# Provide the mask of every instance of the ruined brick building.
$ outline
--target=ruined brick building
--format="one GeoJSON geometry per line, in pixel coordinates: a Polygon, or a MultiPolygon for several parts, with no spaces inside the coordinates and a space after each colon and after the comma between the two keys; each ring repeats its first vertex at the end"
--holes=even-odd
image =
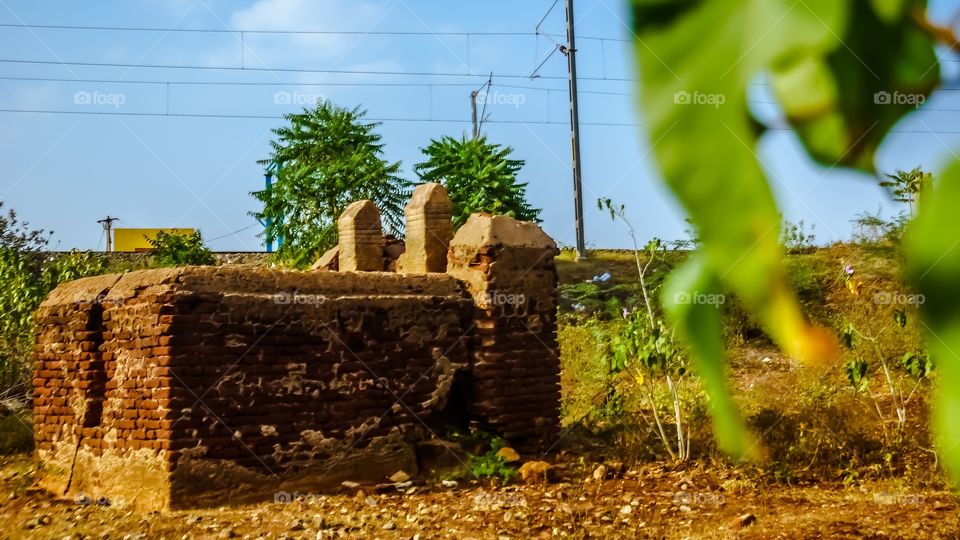
{"type": "Polygon", "coordinates": [[[354,202],[340,217],[340,245],[325,256],[319,266],[338,270],[295,271],[251,266],[193,267],[149,270],[88,278],[65,283],[52,292],[38,311],[34,389],[36,446],[45,488],[59,495],[106,497],[114,504],[147,510],[270,500],[277,491],[310,492],[352,481],[381,481],[398,470],[418,473],[418,445],[433,438],[445,422],[470,422],[502,435],[523,452],[546,447],[557,438],[559,410],[559,354],[556,338],[556,244],[534,224],[500,216],[475,215],[454,235],[450,225],[450,203],[441,185],[419,185],[407,209],[405,252],[382,237],[378,209],[369,201],[354,202]]]}

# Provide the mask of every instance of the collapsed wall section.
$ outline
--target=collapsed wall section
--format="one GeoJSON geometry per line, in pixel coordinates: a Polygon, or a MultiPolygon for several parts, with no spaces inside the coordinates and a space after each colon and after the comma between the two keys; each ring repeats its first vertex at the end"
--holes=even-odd
{"type": "MultiPolygon", "coordinates": [[[[38,416],[38,456],[51,473],[48,488],[61,494],[99,496],[144,509],[207,505],[269,499],[278,491],[310,490],[336,485],[345,479],[380,481],[399,469],[416,474],[416,461],[411,442],[426,437],[424,423],[444,406],[455,371],[469,368],[465,337],[471,304],[458,281],[443,275],[407,277],[383,273],[305,273],[241,267],[195,268],[134,272],[116,279],[99,303],[102,311],[101,345],[91,345],[96,333],[56,334],[52,328],[72,328],[85,323],[86,312],[75,306],[70,293],[52,295],[38,313],[40,327],[51,331],[38,337],[38,367],[47,368],[48,351],[99,348],[103,359],[104,397],[99,425],[84,427],[79,436],[58,417],[38,416]]],[[[44,371],[53,381],[69,381],[69,377],[44,371]]]]}
{"type": "Polygon", "coordinates": [[[47,456],[48,473],[44,477],[46,487],[52,491],[63,493],[69,489],[72,480],[70,471],[81,442],[98,446],[102,435],[97,428],[101,422],[107,382],[106,366],[100,350],[103,339],[103,307],[100,300],[120,276],[102,276],[70,282],[53,291],[39,309],[37,315],[33,380],[33,399],[35,431],[35,446],[38,453],[47,456]]]}

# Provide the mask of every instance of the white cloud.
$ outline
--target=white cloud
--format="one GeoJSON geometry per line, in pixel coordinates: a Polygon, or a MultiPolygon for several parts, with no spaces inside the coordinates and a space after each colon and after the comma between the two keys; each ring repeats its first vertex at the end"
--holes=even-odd
{"type": "Polygon", "coordinates": [[[232,28],[240,30],[255,30],[259,29],[280,30],[348,30],[364,31],[378,19],[385,6],[373,2],[362,0],[346,2],[339,0],[257,0],[252,6],[233,12],[230,20],[232,28]]]}
{"type": "MultiPolygon", "coordinates": [[[[258,0],[251,5],[233,12],[228,20],[232,30],[339,31],[364,32],[375,27],[392,4],[370,0],[355,0],[347,2],[342,0],[258,0]]],[[[260,67],[279,66],[289,66],[302,59],[336,61],[349,60],[350,52],[361,48],[364,41],[372,38],[357,35],[341,34],[318,35],[314,34],[273,35],[247,34],[247,65],[260,67]]],[[[313,61],[310,67],[317,67],[313,61]]]]}
{"type": "Polygon", "coordinates": [[[64,95],[70,95],[66,92],[61,92],[51,84],[38,84],[27,88],[19,88],[15,90],[13,101],[17,109],[32,110],[45,110],[57,108],[70,98],[64,99],[64,95]]]}

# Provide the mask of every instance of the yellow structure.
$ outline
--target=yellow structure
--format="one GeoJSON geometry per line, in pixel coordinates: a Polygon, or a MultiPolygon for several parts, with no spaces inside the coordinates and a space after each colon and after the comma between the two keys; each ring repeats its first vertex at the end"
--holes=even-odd
{"type": "Polygon", "coordinates": [[[189,228],[116,228],[113,232],[114,241],[113,244],[113,251],[118,252],[133,252],[146,251],[151,248],[149,241],[155,237],[161,231],[172,233],[186,235],[192,235],[195,229],[189,228]]]}

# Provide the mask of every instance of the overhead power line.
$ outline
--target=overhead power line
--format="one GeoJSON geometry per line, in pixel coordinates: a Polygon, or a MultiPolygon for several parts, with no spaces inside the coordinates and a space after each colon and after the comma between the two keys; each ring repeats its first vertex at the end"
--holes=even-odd
{"type": "MultiPolygon", "coordinates": [[[[383,82],[379,81],[345,82],[341,81],[327,82],[277,81],[206,81],[119,79],[60,77],[16,76],[0,75],[0,81],[81,83],[86,84],[125,84],[148,85],[191,86],[310,87],[330,86],[335,87],[399,87],[422,88],[467,88],[476,87],[474,82],[383,82]]],[[[519,89],[552,92],[567,92],[567,88],[508,84],[498,84],[499,88],[519,89]]],[[[634,92],[622,92],[578,89],[579,93],[586,94],[624,96],[634,96],[634,92]]],[[[940,86],[935,90],[956,92],[960,90],[960,86],[940,86]]],[[[755,87],[773,87],[770,83],[756,82],[749,85],[755,87]]],[[[615,82],[640,82],[633,79],[622,79],[615,82]]],[[[774,103],[772,102],[749,101],[753,103],[774,103]]],[[[611,79],[597,79],[597,81],[611,81],[611,79]]],[[[925,110],[940,110],[931,109],[924,107],[925,110]]],[[[585,80],[582,76],[579,81],[585,80]]]]}
{"type": "MultiPolygon", "coordinates": [[[[383,82],[375,81],[353,82],[307,82],[291,81],[287,82],[253,81],[198,81],[142,80],[54,77],[0,76],[0,80],[28,82],[47,82],[93,84],[126,84],[149,85],[190,86],[220,86],[285,87],[321,87],[325,86],[344,87],[390,87],[435,88],[441,87],[456,88],[468,88],[476,86],[475,83],[401,82],[383,82]]],[[[563,88],[547,88],[535,86],[522,85],[501,84],[497,86],[504,88],[546,91],[567,91],[563,88]]],[[[587,91],[591,93],[610,95],[632,95],[632,93],[618,93],[602,91],[587,91]]]]}
{"type": "MultiPolygon", "coordinates": [[[[363,31],[317,30],[263,29],[236,29],[224,28],[218,29],[184,28],[134,27],[71,25],[36,25],[1,23],[0,28],[48,30],[127,32],[186,33],[237,34],[294,35],[395,36],[500,37],[535,37],[539,35],[557,37],[562,37],[562,34],[552,34],[541,32],[517,31],[478,31],[363,31]]],[[[599,40],[630,43],[631,39],[599,36],[578,36],[579,39],[599,40]]]]}
{"type": "MultiPolygon", "coordinates": [[[[357,75],[404,76],[449,77],[486,77],[486,74],[472,73],[397,71],[326,69],[296,68],[271,68],[236,66],[208,66],[186,65],[146,64],[137,64],[106,62],[89,62],[67,61],[11,59],[0,59],[0,63],[50,65],[89,67],[104,67],[134,69],[167,69],[254,72],[338,74],[357,75]]],[[[635,82],[635,79],[604,77],[581,77],[580,80],[635,82]]],[[[530,75],[517,74],[513,75],[499,75],[497,77],[515,79],[528,79],[530,75]]],[[[565,76],[542,76],[538,78],[550,80],[567,80],[565,76]]]]}
{"type": "Polygon", "coordinates": [[[229,233],[225,234],[212,238],[206,240],[207,243],[209,243],[224,239],[235,235],[260,225],[259,223],[255,223],[248,226],[236,230],[229,233]]]}
{"type": "MultiPolygon", "coordinates": [[[[198,118],[249,119],[274,120],[280,120],[282,115],[224,114],[202,113],[152,112],[117,112],[95,111],[62,110],[20,109],[0,108],[0,113],[84,115],[93,116],[163,117],[198,118]]],[[[459,118],[444,119],[440,118],[364,117],[364,119],[374,122],[447,123],[470,123],[470,121],[459,118]]],[[[565,121],[561,122],[542,120],[490,120],[486,123],[505,124],[554,125],[570,125],[565,121]]],[[[581,122],[581,125],[608,126],[639,126],[643,124],[627,123],[581,122]]]]}

